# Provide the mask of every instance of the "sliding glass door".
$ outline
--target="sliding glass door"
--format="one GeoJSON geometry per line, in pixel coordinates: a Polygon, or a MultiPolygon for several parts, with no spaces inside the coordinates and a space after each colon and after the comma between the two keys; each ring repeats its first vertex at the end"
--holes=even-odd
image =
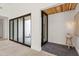
{"type": "Polygon", "coordinates": [[[31,45],[31,19],[29,15],[28,17],[24,17],[25,21],[24,19],[24,28],[25,30],[24,29],[25,34],[24,38],[25,40],[25,44],[31,45]]]}
{"type": "Polygon", "coordinates": [[[18,43],[20,43],[24,45],[26,45],[30,47],[31,45],[31,14],[27,14],[29,15],[26,15],[12,19],[11,21],[10,19],[9,26],[9,39],[18,43]]]}
{"type": "Polygon", "coordinates": [[[19,18],[18,21],[18,42],[23,43],[23,18],[19,18]]]}
{"type": "Polygon", "coordinates": [[[48,43],[48,15],[44,12],[42,10],[42,45],[44,45],[47,41],[48,43]]]}
{"type": "Polygon", "coordinates": [[[14,40],[17,41],[17,19],[15,19],[14,22],[14,40]]]}

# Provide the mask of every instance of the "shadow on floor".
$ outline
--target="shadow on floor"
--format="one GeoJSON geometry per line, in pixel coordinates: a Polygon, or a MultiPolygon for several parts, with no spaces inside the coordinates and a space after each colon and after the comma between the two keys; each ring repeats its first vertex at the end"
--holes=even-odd
{"type": "Polygon", "coordinates": [[[49,43],[47,43],[42,47],[42,51],[43,50],[50,53],[60,56],[78,56],[78,54],[76,50],[74,49],[76,48],[72,48],[68,49],[67,46],[57,44],[48,42],[49,43]]]}

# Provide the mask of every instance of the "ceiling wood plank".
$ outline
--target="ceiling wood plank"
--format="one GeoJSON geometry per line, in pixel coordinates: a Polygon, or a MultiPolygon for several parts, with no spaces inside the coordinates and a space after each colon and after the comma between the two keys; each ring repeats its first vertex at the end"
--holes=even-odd
{"type": "Polygon", "coordinates": [[[63,12],[73,10],[76,8],[77,4],[78,3],[67,3],[54,7],[49,8],[45,10],[42,11],[46,12],[48,15],[53,14],[63,12]]]}

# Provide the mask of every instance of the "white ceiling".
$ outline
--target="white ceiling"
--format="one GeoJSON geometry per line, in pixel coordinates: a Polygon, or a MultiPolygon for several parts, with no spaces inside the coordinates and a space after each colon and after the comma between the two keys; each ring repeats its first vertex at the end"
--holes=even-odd
{"type": "Polygon", "coordinates": [[[1,16],[5,16],[11,18],[16,17],[16,15],[19,16],[23,14],[26,14],[31,12],[31,10],[34,10],[36,8],[42,9],[52,6],[56,5],[58,3],[0,3],[0,7],[2,7],[0,10],[0,14],[1,16]]]}

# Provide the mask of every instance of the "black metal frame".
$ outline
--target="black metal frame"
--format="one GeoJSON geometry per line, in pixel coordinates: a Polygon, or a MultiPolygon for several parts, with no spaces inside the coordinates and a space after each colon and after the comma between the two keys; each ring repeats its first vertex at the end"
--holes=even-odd
{"type": "Polygon", "coordinates": [[[41,33],[41,46],[42,46],[48,42],[48,14],[45,13],[46,12],[41,11],[41,19],[42,17],[41,24],[42,22],[41,28],[42,26],[41,33]],[[47,41],[45,43],[43,40],[43,14],[45,14],[47,17],[47,41]]]}
{"type": "Polygon", "coordinates": [[[25,21],[24,17],[31,16],[31,13],[18,17],[14,18],[9,20],[9,40],[13,41],[26,46],[31,47],[30,45],[25,44],[25,24],[24,26],[25,21]],[[20,43],[18,39],[18,32],[19,34],[18,29],[18,25],[19,27],[18,20],[19,18],[23,18],[23,43],[20,43]],[[17,21],[17,41],[14,40],[14,22],[15,18],[17,21]],[[13,39],[10,39],[10,31],[11,33],[10,28],[10,21],[13,21],[13,27],[12,25],[13,29],[12,34],[13,39]]]}
{"type": "Polygon", "coordinates": [[[18,18],[17,20],[17,40],[19,43],[18,36],[18,28],[19,24],[18,23],[18,18]]]}
{"type": "Polygon", "coordinates": [[[23,45],[25,42],[25,24],[24,26],[25,22],[24,23],[25,20],[23,16],[23,45]]]}

